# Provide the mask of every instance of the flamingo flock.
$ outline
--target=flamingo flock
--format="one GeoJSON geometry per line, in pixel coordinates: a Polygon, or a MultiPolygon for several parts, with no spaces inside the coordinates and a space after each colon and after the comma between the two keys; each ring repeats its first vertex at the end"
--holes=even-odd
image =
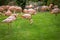
{"type": "Polygon", "coordinates": [[[17,13],[22,13],[22,14],[21,17],[22,18],[29,20],[30,24],[34,23],[33,22],[32,15],[36,15],[39,8],[41,12],[45,12],[45,11],[49,10],[51,14],[56,14],[54,15],[58,16],[56,15],[60,13],[60,8],[59,10],[58,5],[53,6],[53,4],[51,4],[48,6],[44,5],[40,7],[36,6],[35,9],[33,5],[27,5],[23,11],[24,12],[22,12],[22,8],[18,6],[12,6],[6,5],[0,6],[0,12],[4,14],[6,16],[7,16],[9,17],[5,19],[1,22],[5,22],[9,23],[15,20],[16,20],[16,19],[18,15],[15,13],[19,12],[17,13]]]}

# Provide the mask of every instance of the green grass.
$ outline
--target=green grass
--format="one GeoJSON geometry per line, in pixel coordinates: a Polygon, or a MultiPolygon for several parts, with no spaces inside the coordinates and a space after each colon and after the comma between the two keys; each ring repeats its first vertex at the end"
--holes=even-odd
{"type": "Polygon", "coordinates": [[[34,20],[33,24],[30,24],[28,20],[24,19],[23,20],[20,16],[16,18],[18,19],[14,21],[13,22],[8,24],[9,23],[2,23],[1,21],[6,18],[8,17],[4,16],[0,16],[0,40],[60,40],[60,14],[57,16],[54,15],[49,13],[50,12],[38,12],[37,14],[32,16],[33,21],[34,20]]]}

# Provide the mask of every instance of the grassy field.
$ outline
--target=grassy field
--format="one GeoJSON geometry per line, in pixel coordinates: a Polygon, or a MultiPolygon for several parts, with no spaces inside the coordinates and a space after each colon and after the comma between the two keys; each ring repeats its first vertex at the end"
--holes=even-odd
{"type": "Polygon", "coordinates": [[[2,23],[1,21],[7,17],[5,16],[0,16],[0,40],[60,40],[60,14],[57,16],[54,15],[49,13],[50,12],[38,12],[37,14],[32,16],[33,21],[34,20],[33,24],[29,24],[29,21],[25,19],[22,19],[20,16],[16,18],[18,19],[14,21],[13,22],[8,24],[9,23],[2,23]]]}

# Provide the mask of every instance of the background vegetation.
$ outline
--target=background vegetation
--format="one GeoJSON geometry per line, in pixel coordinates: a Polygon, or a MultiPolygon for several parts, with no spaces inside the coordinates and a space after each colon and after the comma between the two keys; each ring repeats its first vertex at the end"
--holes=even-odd
{"type": "Polygon", "coordinates": [[[20,6],[25,6],[25,4],[27,1],[31,1],[35,2],[42,1],[44,3],[42,4],[49,5],[51,3],[53,3],[59,6],[60,8],[60,0],[0,0],[0,5],[6,5],[10,2],[13,1],[19,5],[20,6]]]}

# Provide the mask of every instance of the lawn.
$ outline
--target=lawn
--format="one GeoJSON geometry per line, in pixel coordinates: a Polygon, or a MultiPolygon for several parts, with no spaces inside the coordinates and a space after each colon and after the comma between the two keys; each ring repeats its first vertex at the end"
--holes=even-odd
{"type": "Polygon", "coordinates": [[[11,23],[7,24],[9,23],[2,23],[1,21],[6,18],[8,17],[6,16],[1,15],[3,16],[0,15],[0,40],[60,40],[60,14],[57,16],[54,15],[49,13],[50,12],[38,12],[37,14],[32,16],[32,18],[34,21],[31,25],[28,20],[24,19],[22,19],[19,15],[16,20],[11,23]]]}

